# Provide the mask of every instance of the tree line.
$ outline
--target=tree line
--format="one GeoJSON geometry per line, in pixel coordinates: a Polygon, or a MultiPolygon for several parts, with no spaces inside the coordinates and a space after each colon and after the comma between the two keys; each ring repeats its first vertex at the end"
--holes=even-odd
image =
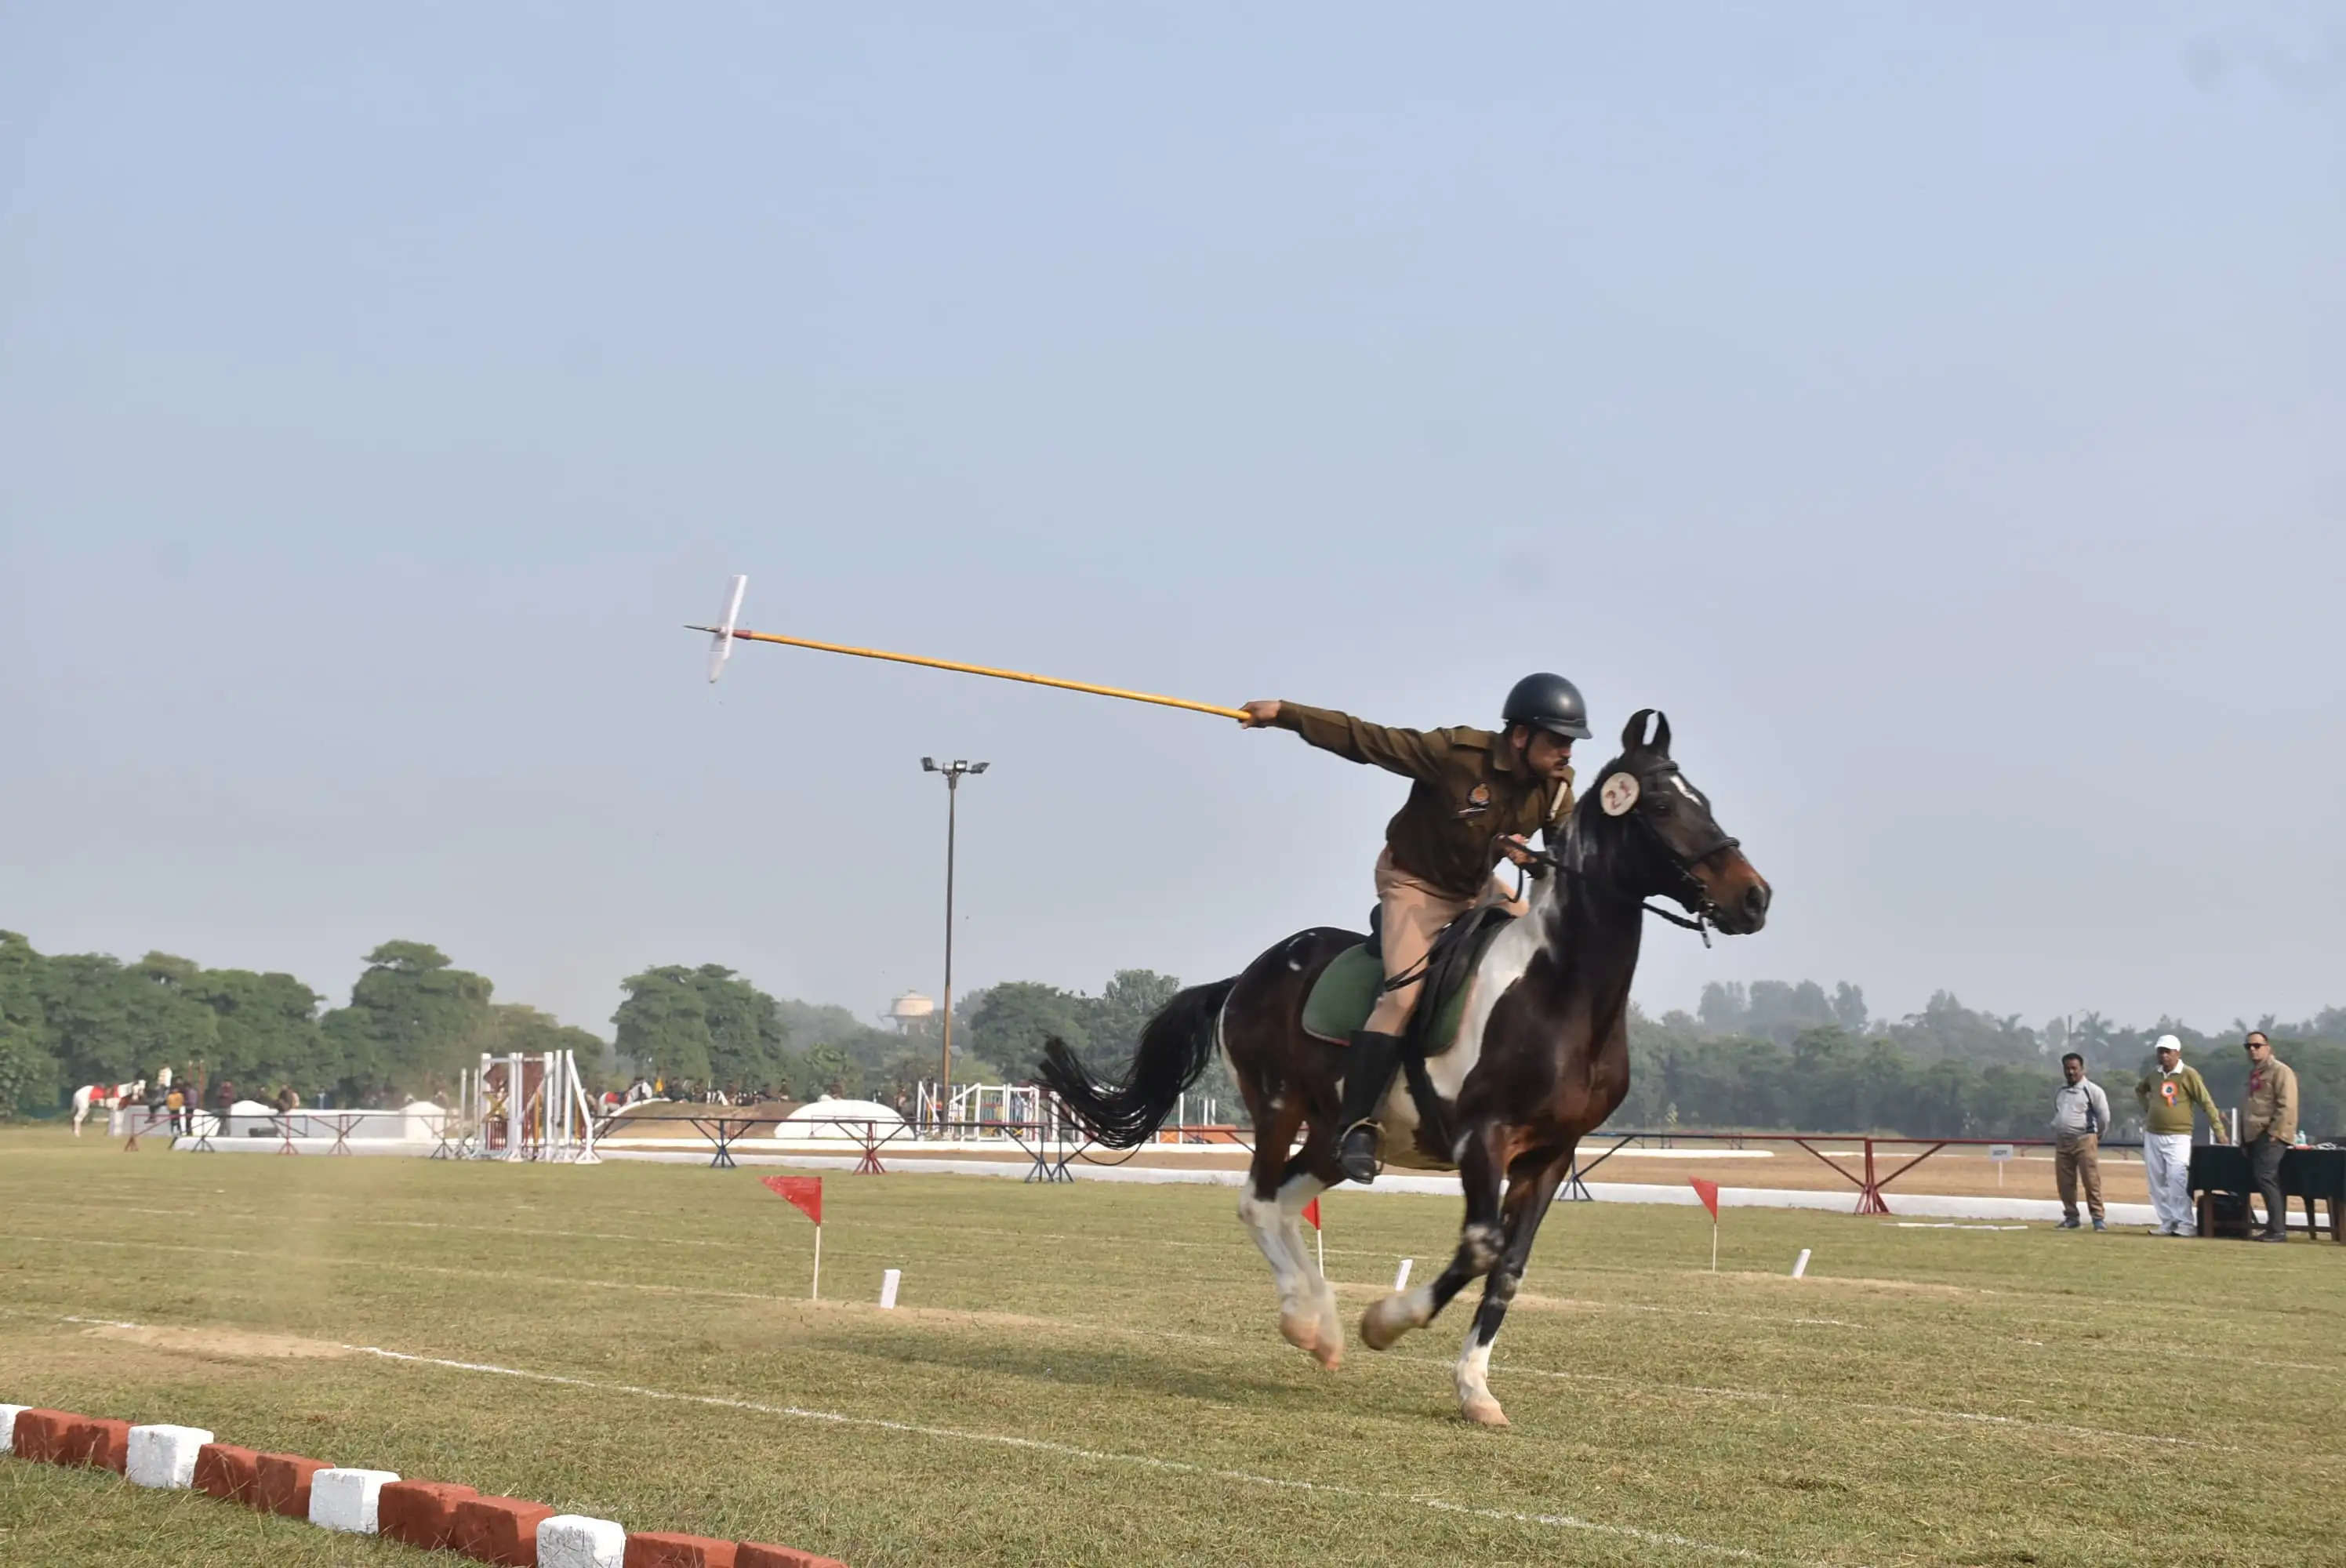
{"type": "MultiPolygon", "coordinates": [[[[371,1105],[448,1096],[480,1054],[572,1049],[590,1088],[617,1087],[640,1073],[681,1094],[714,1090],[811,1101],[820,1095],[893,1099],[940,1070],[942,1016],[904,1030],[877,1027],[842,1007],[775,997],[722,965],[661,964],[626,978],[610,1042],[527,1005],[495,1002],[494,983],[426,942],[395,939],[373,948],[342,1006],[289,973],[206,968],[189,959],[157,952],[129,963],[107,954],[40,954],[23,934],[0,930],[0,1119],[53,1114],[80,1084],[152,1081],[167,1064],[180,1079],[231,1084],[248,1096],[266,1099],[285,1085],[311,1104],[371,1105]]],[[[1020,981],[971,993],[955,1008],[955,1083],[1023,1081],[1047,1035],[1057,1033],[1095,1062],[1119,1060],[1136,1047],[1141,1025],[1179,986],[1173,978],[1134,969],[1113,975],[1098,997],[1020,981]]]]}
{"type": "MultiPolygon", "coordinates": [[[[374,948],[342,1006],[288,973],[213,969],[160,952],[129,963],[104,954],[41,955],[23,935],[0,930],[0,1117],[53,1113],[78,1084],[148,1079],[165,1063],[265,1099],[280,1085],[349,1105],[448,1095],[480,1054],[572,1049],[591,1087],[616,1086],[641,1072],[678,1092],[893,1099],[938,1074],[943,1016],[904,1029],[878,1026],[839,1006],[777,997],[722,965],[663,964],[625,978],[611,1042],[525,1005],[495,1002],[493,983],[425,942],[395,939],[374,948]]],[[[2091,1013],[2040,1023],[1974,1011],[1943,991],[1904,1018],[1875,1018],[1856,985],[1759,982],[1707,986],[1695,1010],[1631,1014],[1632,1086],[1612,1126],[1884,1133],[1932,1136],[2034,1136],[2045,1127],[2062,1051],[2078,1049],[2110,1095],[2122,1135],[2136,1114],[2132,1087],[2158,1033],[2176,1033],[2220,1104],[2237,1104],[2246,1083],[2240,1033],[2259,1026],[2300,1074],[2304,1125],[2322,1136],[2346,1133],[2346,1007],[2291,1023],[2270,1017],[2205,1033],[2170,1018],[2127,1028],[2091,1013]]],[[[1118,1071],[1180,981],[1143,968],[1115,972],[1096,995],[1025,980],[1002,983],[956,1000],[954,1032],[955,1082],[1026,1082],[1047,1038],[1062,1038],[1095,1069],[1118,1071]]],[[[1217,1058],[1197,1086],[1225,1121],[1245,1118],[1226,1064],[1217,1058]]]]}
{"type": "Polygon", "coordinates": [[[342,1104],[372,1104],[447,1093],[481,1052],[576,1050],[585,1061],[601,1063],[607,1050],[601,1039],[526,1005],[495,1003],[489,979],[457,968],[434,946],[410,941],[386,942],[369,953],[346,1005],[327,1008],[325,997],[291,974],[206,967],[159,951],[128,964],[105,954],[41,955],[21,934],[0,930],[0,1116],[46,1113],[65,1102],[77,1085],[152,1080],[167,1064],[181,1078],[230,1083],[252,1098],[288,1085],[312,1102],[330,1095],[342,1104]]]}

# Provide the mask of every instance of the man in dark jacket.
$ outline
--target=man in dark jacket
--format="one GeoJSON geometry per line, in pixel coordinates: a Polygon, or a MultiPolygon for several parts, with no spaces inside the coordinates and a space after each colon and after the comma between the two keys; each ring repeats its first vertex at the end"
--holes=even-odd
{"type": "Polygon", "coordinates": [[[1422,989],[1418,977],[1435,934],[1451,921],[1486,900],[1523,908],[1492,873],[1503,857],[1522,862],[1529,832],[1560,826],[1573,807],[1571,743],[1589,736],[1585,702],[1574,684],[1558,675],[1535,674],[1517,683],[1507,697],[1500,732],[1461,727],[1425,731],[1382,727],[1336,712],[1275,699],[1247,704],[1248,728],[1279,727],[1297,731],[1310,744],[1359,763],[1379,766],[1413,780],[1408,799],[1390,822],[1375,870],[1386,990],[1347,1051],[1339,1163],[1350,1179],[1370,1183],[1378,1170],[1382,1128],[1374,1118],[1398,1067],[1402,1036],[1422,989]]]}
{"type": "Polygon", "coordinates": [[[2268,1036],[2261,1031],[2250,1031],[2243,1040],[2249,1064],[2249,1074],[2239,1111],[2241,1145],[2248,1155],[2251,1176],[2266,1208],[2266,1226],[2256,1240],[2285,1244],[2288,1238],[2286,1201],[2281,1189],[2279,1168],[2298,1131],[2299,1088],[2293,1070],[2276,1057],[2268,1036]]]}

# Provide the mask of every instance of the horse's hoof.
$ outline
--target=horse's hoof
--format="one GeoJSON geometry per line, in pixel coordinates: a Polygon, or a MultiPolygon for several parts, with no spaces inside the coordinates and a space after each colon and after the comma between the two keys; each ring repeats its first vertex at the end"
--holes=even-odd
{"type": "Polygon", "coordinates": [[[1280,1334],[1290,1345],[1308,1353],[1317,1354],[1321,1340],[1317,1312],[1310,1315],[1282,1314],[1280,1321],[1280,1334]]]}
{"type": "Polygon", "coordinates": [[[1335,1370],[1340,1365],[1344,1347],[1344,1334],[1331,1293],[1323,1303],[1318,1319],[1319,1339],[1313,1354],[1326,1370],[1335,1370]]]}
{"type": "Polygon", "coordinates": [[[1484,1398],[1462,1403],[1462,1416],[1472,1423],[1489,1428],[1507,1428],[1511,1424],[1498,1402],[1494,1400],[1484,1398]]]}
{"type": "Polygon", "coordinates": [[[1372,1349],[1380,1351],[1387,1349],[1410,1329],[1419,1326],[1410,1295],[1394,1291],[1381,1298],[1368,1308],[1362,1320],[1360,1332],[1362,1340],[1372,1349]]]}

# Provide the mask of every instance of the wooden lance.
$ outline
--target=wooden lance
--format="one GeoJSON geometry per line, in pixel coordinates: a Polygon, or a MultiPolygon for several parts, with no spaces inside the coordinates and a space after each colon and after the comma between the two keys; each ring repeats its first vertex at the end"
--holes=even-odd
{"type": "Polygon", "coordinates": [[[735,621],[746,585],[746,577],[735,576],[729,587],[725,613],[719,626],[689,626],[686,628],[712,635],[709,678],[713,683],[720,676],[732,640],[769,643],[849,656],[964,673],[1195,711],[1242,721],[1248,717],[1243,709],[1168,696],[964,662],[839,644],[737,627],[735,621]]]}

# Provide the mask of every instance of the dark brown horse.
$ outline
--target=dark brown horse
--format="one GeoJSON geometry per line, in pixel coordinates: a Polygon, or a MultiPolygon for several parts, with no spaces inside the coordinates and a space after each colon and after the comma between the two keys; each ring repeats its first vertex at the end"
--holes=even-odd
{"type": "MultiPolygon", "coordinates": [[[[1454,1376],[1463,1414],[1480,1424],[1507,1424],[1486,1383],[1488,1357],[1550,1201],[1569,1171],[1578,1141],[1617,1109],[1629,1086],[1627,1023],[1647,899],[1665,896],[1728,933],[1756,932],[1765,921],[1770,890],[1670,758],[1668,719],[1645,709],[1624,730],[1624,752],[1602,771],[1539,867],[1529,912],[1492,941],[1474,971],[1455,1044],[1426,1063],[1449,1135],[1448,1147],[1430,1146],[1405,1083],[1397,1083],[1382,1112],[1391,1159],[1459,1171],[1467,1204],[1459,1246],[1448,1267],[1433,1282],[1384,1296],[1365,1312],[1360,1335],[1375,1350],[1429,1322],[1472,1279],[1488,1277],[1454,1376]]],[[[1333,1295],[1300,1231],[1302,1208],[1341,1177],[1334,1160],[1345,1051],[1301,1028],[1302,1004],[1327,962],[1362,938],[1355,932],[1315,927],[1280,942],[1234,979],[1183,991],[1145,1028],[1137,1055],[1121,1083],[1098,1081],[1057,1042],[1050,1043],[1039,1075],[1105,1145],[1127,1148],[1151,1135],[1218,1047],[1227,1051],[1257,1132],[1254,1156],[1239,1213],[1272,1268],[1281,1297],[1281,1334],[1332,1369],[1344,1342],[1333,1295]]]]}

